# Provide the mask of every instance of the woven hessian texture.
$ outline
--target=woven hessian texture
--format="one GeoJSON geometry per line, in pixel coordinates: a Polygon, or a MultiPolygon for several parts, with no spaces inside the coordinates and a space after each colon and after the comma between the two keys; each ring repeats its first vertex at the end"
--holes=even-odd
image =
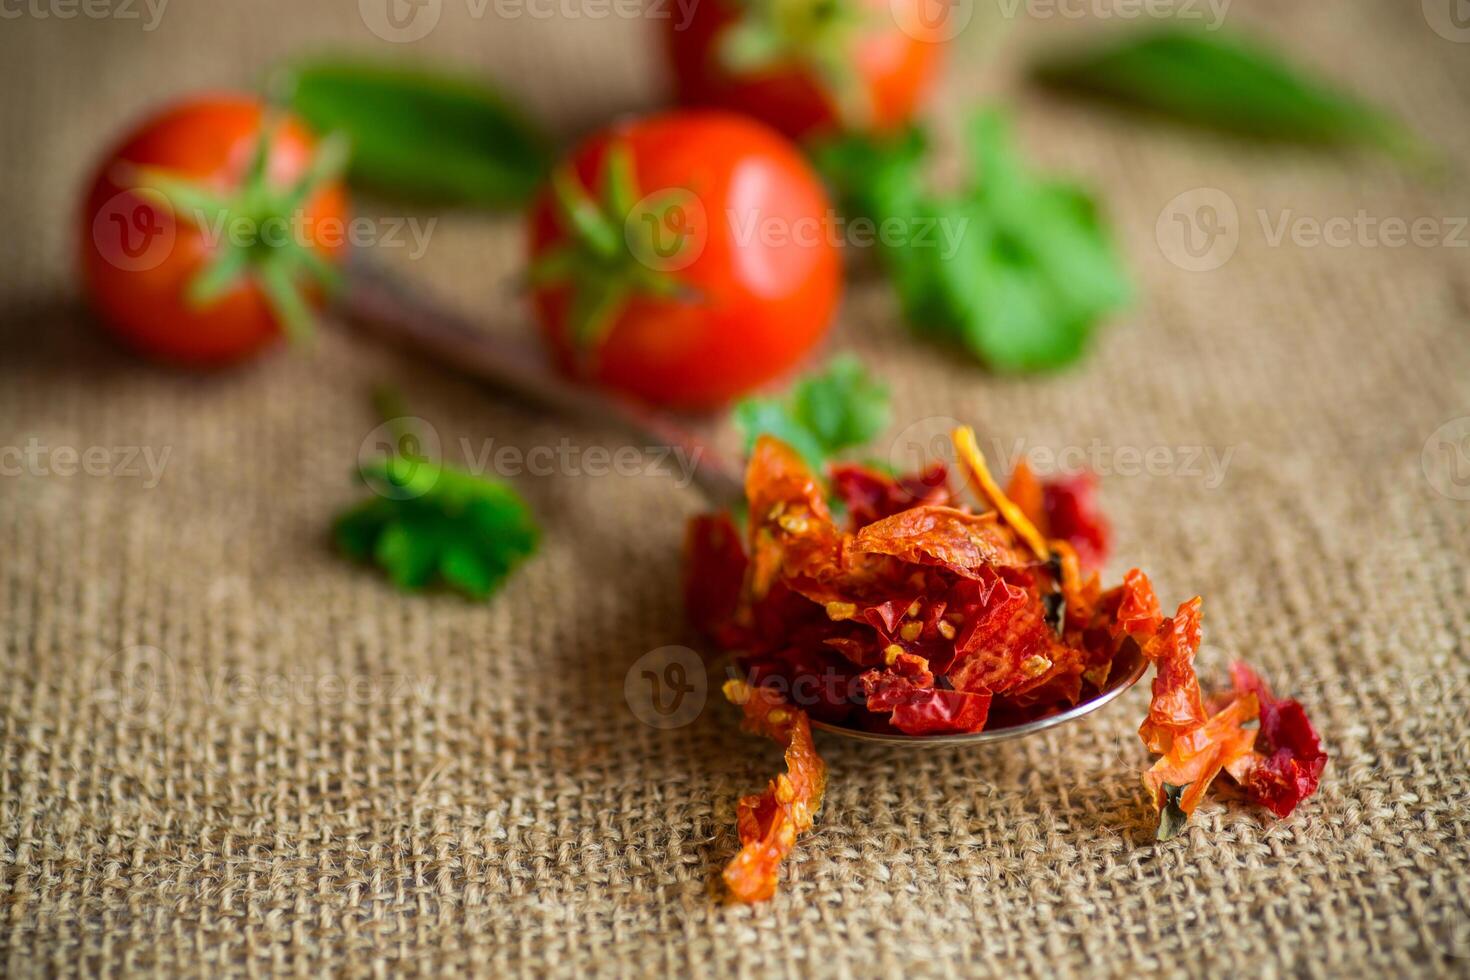
{"type": "MultiPolygon", "coordinates": [[[[681,522],[701,501],[662,476],[516,476],[548,532],[541,553],[490,603],[403,594],[334,555],[325,537],[333,513],[362,494],[350,475],[373,418],[368,387],[391,379],[454,457],[495,447],[618,445],[616,433],[558,422],[329,323],[319,346],[210,376],[159,369],[118,352],[81,313],[71,274],[73,207],[91,159],[124,123],[160,100],[202,87],[251,87],[280,56],[335,47],[485,72],[567,139],[615,113],[658,105],[660,81],[650,25],[640,20],[510,17],[452,0],[423,41],[391,45],[369,32],[354,2],[171,3],[151,32],[140,19],[24,15],[0,22],[0,284],[0,445],[11,449],[0,485],[0,973],[485,973],[769,975],[1133,974],[1464,975],[1470,968],[1470,781],[1467,766],[1470,486],[1451,458],[1470,410],[1470,200],[1455,168],[1436,182],[1379,159],[1254,146],[1041,96],[1015,80],[1027,51],[1125,22],[977,19],[952,62],[937,113],[952,145],[966,106],[990,97],[1012,103],[1029,154],[1098,188],[1133,270],[1138,296],[1078,369],[1036,380],[995,379],[907,336],[884,285],[864,276],[850,286],[832,344],[854,348],[892,383],[897,417],[889,438],[932,416],[974,422],[990,447],[1084,448],[1101,463],[1118,546],[1108,576],[1143,565],[1167,603],[1205,596],[1201,674],[1212,684],[1238,656],[1306,704],[1333,756],[1318,794],[1286,821],[1213,794],[1182,838],[1159,846],[1138,775],[1149,759],[1134,734],[1148,694],[1142,686],[1083,723],[982,751],[895,752],[825,739],[831,786],[816,831],[798,844],[775,900],[753,909],[722,904],[717,873],[735,849],[734,802],[773,773],[780,756],[712,707],[689,727],[663,732],[637,720],[622,695],[627,668],[648,650],[686,642],[677,595],[681,522]],[[1219,269],[1187,271],[1166,206],[1196,187],[1219,190],[1238,208],[1239,247],[1219,269]],[[1435,221],[1437,242],[1394,246],[1357,230],[1341,248],[1275,229],[1360,213],[1435,221]],[[90,472],[65,475],[67,452],[96,448],[90,472]]],[[[1417,2],[1288,5],[1238,0],[1226,25],[1265,36],[1394,110],[1438,142],[1462,174],[1469,160],[1470,45],[1432,28],[1417,2]]],[[[526,329],[513,282],[521,241],[514,217],[442,213],[423,257],[382,248],[384,262],[500,329],[526,329]]],[[[365,201],[364,214],[429,216],[365,201]]]]}

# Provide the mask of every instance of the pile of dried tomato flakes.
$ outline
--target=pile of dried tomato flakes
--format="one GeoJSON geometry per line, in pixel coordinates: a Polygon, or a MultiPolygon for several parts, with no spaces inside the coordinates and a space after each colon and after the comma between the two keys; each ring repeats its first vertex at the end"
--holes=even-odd
{"type": "Polygon", "coordinates": [[[743,536],[728,513],[691,520],[686,541],[686,606],[691,623],[736,658],[742,678],[725,684],[726,698],[742,707],[746,728],[785,745],[787,771],[736,809],[742,849],[723,873],[734,899],[759,902],[775,893],[780,864],[820,808],[826,771],[813,743],[809,719],[867,731],[933,736],[1010,726],[1073,706],[1107,689],[1110,675],[1143,656],[1155,666],[1152,699],[1139,736],[1159,758],[1143,779],[1159,815],[1159,837],[1176,834],[1222,769],[1253,800],[1283,817],[1315,790],[1327,758],[1300,704],[1278,698],[1243,664],[1232,667],[1233,691],[1206,702],[1192,665],[1200,640],[1200,600],[1194,597],[1165,618],[1148,577],[1135,568],[1117,586],[1103,591],[1096,571],[1107,554],[1108,529],[1095,504],[1091,476],[1041,482],[1020,464],[1004,492],[992,478],[969,428],[953,433],[959,470],[983,508],[965,506],[941,462],[918,474],[896,477],[854,464],[833,465],[824,481],[791,448],[769,435],[756,441],[746,474],[747,528],[743,536]],[[841,527],[829,502],[829,492],[847,513],[841,527]]]}

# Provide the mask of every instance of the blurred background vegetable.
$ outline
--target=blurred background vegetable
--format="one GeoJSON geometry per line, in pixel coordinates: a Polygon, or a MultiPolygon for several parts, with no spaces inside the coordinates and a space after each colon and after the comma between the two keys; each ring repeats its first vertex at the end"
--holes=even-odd
{"type": "Polygon", "coordinates": [[[1296,68],[1274,50],[1244,39],[1169,24],[1078,51],[1059,53],[1035,66],[1034,77],[1057,90],[1104,99],[1194,125],[1263,139],[1334,147],[1370,145],[1403,156],[1420,157],[1427,151],[1405,127],[1386,113],[1296,68]]]}
{"type": "Polygon", "coordinates": [[[82,209],[79,234],[82,280],[93,307],[106,329],[137,351],[164,360],[201,366],[233,363],[260,351],[285,333],[304,341],[313,330],[314,310],[339,278],[334,266],[346,241],[347,197],[338,180],[347,149],[336,136],[321,143],[294,117],[269,112],[258,99],[242,95],[198,97],[161,109],[126,136],[99,164],[82,209]]]}
{"type": "Polygon", "coordinates": [[[353,148],[349,176],[355,186],[382,195],[425,202],[505,208],[523,207],[547,174],[551,158],[549,139],[526,117],[486,83],[446,73],[401,69],[371,61],[334,59],[303,60],[283,67],[272,77],[272,94],[318,130],[345,134],[353,148]]]}

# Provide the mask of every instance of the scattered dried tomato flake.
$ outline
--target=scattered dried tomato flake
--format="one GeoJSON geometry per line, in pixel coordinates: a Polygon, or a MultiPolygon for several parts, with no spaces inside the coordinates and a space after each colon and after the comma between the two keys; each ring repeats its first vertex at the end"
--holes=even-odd
{"type": "Polygon", "coordinates": [[[1237,695],[1253,694],[1260,704],[1260,724],[1255,746],[1256,752],[1248,762],[1231,769],[1231,774],[1252,800],[1268,808],[1278,817],[1287,817],[1300,802],[1316,791],[1328,757],[1302,705],[1295,699],[1276,699],[1263,680],[1245,664],[1237,662],[1231,665],[1232,684],[1237,695]]]}
{"type": "MultiPolygon", "coordinates": [[[[1221,770],[1232,776],[1250,799],[1283,818],[1315,791],[1328,758],[1302,706],[1296,700],[1275,698],[1262,680],[1242,662],[1231,665],[1233,692],[1213,714],[1207,714],[1193,665],[1193,657],[1200,641],[1199,598],[1181,605],[1175,616],[1163,622],[1143,645],[1144,653],[1156,664],[1153,697],[1139,735],[1151,751],[1163,754],[1143,778],[1160,815],[1159,836],[1163,840],[1179,832],[1221,770]],[[1257,728],[1244,727],[1259,720],[1257,728]]],[[[1137,583],[1133,600],[1124,595],[1123,604],[1136,606],[1143,611],[1130,619],[1141,624],[1150,620],[1147,598],[1137,583]]]]}
{"type": "Polygon", "coordinates": [[[793,848],[798,834],[811,829],[824,792],[826,772],[824,763],[816,753],[806,712],[788,705],[781,695],[766,687],[754,687],[739,679],[725,683],[723,690],[727,699],[743,708],[743,728],[785,745],[786,772],[772,779],[763,793],[743,797],[737,805],[737,828],[742,844],[741,850],[722,873],[733,898],[746,903],[766,900],[776,892],[780,864],[793,848]]]}

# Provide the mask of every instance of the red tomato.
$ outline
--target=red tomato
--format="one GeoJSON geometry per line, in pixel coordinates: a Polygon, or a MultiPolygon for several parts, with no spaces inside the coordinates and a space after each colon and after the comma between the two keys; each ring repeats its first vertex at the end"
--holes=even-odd
{"type": "Polygon", "coordinates": [[[529,219],[532,301],[549,342],[564,370],[656,403],[688,408],[713,408],[792,367],[825,333],[840,294],[841,272],[829,201],[819,180],[792,144],[756,121],[717,111],[663,113],[612,127],[592,137],[571,156],[533,206],[529,219]],[[562,202],[569,191],[581,201],[583,216],[575,225],[562,202]],[[625,165],[629,180],[619,182],[620,165],[625,165]]]}
{"type": "MultiPolygon", "coordinates": [[[[151,117],[100,163],[81,216],[81,272],[90,300],[105,326],[133,348],[165,360],[196,365],[228,364],[254,353],[281,335],[282,325],[250,265],[235,282],[208,302],[193,302],[186,291],[231,235],[224,226],[179,218],[167,203],[119,184],[135,166],[154,169],[226,197],[238,192],[261,136],[263,106],[249,96],[219,95],[188,100],[151,117]]],[[[347,201],[340,184],[326,180],[294,214],[284,214],[281,232],[327,259],[339,253],[344,239],[347,201]]],[[[263,182],[282,195],[307,172],[314,157],[315,140],[300,124],[289,118],[278,118],[272,133],[263,182]]],[[[307,289],[306,302],[315,302],[315,291],[307,289]]],[[[255,245],[262,258],[270,245],[255,245]]],[[[258,212],[251,219],[265,227],[258,212]]]]}
{"type": "MultiPolygon", "coordinates": [[[[732,28],[750,18],[753,5],[737,0],[699,0],[687,17],[673,11],[665,21],[665,43],[679,100],[687,105],[710,106],[751,114],[795,139],[840,128],[880,131],[900,126],[913,116],[937,72],[947,31],[943,23],[925,23],[926,0],[811,0],[811,8],[797,8],[808,16],[835,11],[855,27],[812,27],[810,19],[800,37],[776,35],[775,51],[793,52],[776,56],[769,65],[735,70],[724,46],[732,28]],[[828,50],[827,70],[821,69],[817,51],[828,50]]],[[[764,0],[774,6],[784,0],[764,0]]]]}

